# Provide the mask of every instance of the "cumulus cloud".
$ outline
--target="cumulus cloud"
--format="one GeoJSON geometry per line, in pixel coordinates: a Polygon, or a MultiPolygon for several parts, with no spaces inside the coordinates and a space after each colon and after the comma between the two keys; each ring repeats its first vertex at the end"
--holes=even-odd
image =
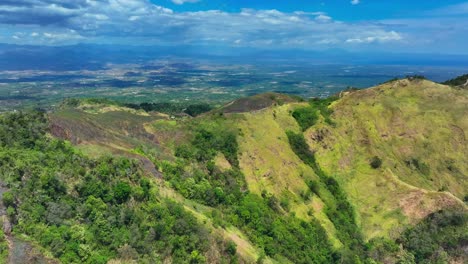
{"type": "MultiPolygon", "coordinates": [[[[335,20],[325,12],[297,12],[287,13],[276,10],[266,10],[244,9],[236,13],[232,13],[216,10],[192,12],[178,12],[152,3],[147,0],[4,0],[0,4],[0,24],[3,24],[3,31],[23,29],[26,34],[21,37],[21,43],[43,43],[55,44],[77,42],[121,43],[144,44],[210,44],[252,47],[299,48],[309,49],[334,46],[341,47],[351,44],[373,43],[378,44],[402,41],[404,36],[396,29],[381,23],[347,23],[335,20]]],[[[174,0],[182,4],[186,0],[174,0]]]]}

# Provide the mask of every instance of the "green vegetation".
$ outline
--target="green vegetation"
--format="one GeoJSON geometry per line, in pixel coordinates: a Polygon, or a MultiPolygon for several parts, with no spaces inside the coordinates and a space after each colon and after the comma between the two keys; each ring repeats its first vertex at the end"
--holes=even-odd
{"type": "Polygon", "coordinates": [[[417,171],[426,176],[428,176],[430,172],[430,168],[428,165],[416,158],[410,158],[412,159],[405,160],[405,164],[410,168],[417,171]]]}
{"type": "Polygon", "coordinates": [[[330,97],[326,99],[314,98],[309,101],[309,106],[303,107],[298,108],[293,111],[292,115],[296,120],[304,132],[310,127],[316,124],[319,119],[319,114],[323,116],[324,119],[327,124],[333,124],[331,117],[332,112],[329,107],[331,103],[338,99],[335,97],[330,97]]]}
{"type": "MultiPolygon", "coordinates": [[[[210,206],[216,207],[212,214],[214,222],[222,226],[233,225],[245,232],[250,240],[264,250],[266,256],[276,259],[286,259],[295,263],[329,263],[334,261],[336,257],[329,242],[325,231],[316,220],[307,222],[300,220],[292,215],[284,214],[287,209],[289,201],[285,200],[279,201],[273,196],[267,195],[263,198],[256,195],[245,192],[245,178],[238,168],[237,152],[238,150],[236,134],[229,129],[227,124],[223,124],[223,119],[211,120],[208,126],[204,121],[191,126],[194,132],[189,143],[177,147],[176,154],[180,159],[174,164],[165,162],[161,164],[165,179],[186,198],[193,199],[210,206]],[[216,153],[222,153],[233,166],[232,170],[223,171],[212,163],[216,153]]],[[[228,252],[234,252],[233,246],[228,247],[228,252]]]]}
{"type": "Polygon", "coordinates": [[[222,153],[233,166],[238,167],[238,160],[237,158],[238,146],[235,132],[225,129],[221,123],[214,121],[209,128],[202,125],[196,125],[196,127],[192,128],[194,131],[194,135],[190,145],[182,145],[177,147],[176,152],[176,156],[188,159],[193,159],[202,162],[210,161],[215,157],[218,152],[222,153]]]}
{"type": "Polygon", "coordinates": [[[382,238],[376,238],[369,241],[367,248],[369,256],[374,260],[383,263],[423,263],[427,264],[446,263],[462,263],[466,255],[463,248],[468,238],[468,214],[465,212],[461,212],[455,208],[449,208],[431,214],[418,224],[405,230],[399,238],[394,241],[382,238]]]}
{"type": "MultiPolygon", "coordinates": [[[[364,244],[360,230],[356,223],[356,218],[354,210],[345,193],[335,179],[325,174],[325,173],[317,163],[313,152],[309,148],[302,134],[298,134],[291,131],[287,131],[287,135],[291,146],[295,153],[308,165],[309,165],[320,178],[323,184],[332,195],[333,199],[327,199],[325,196],[321,197],[325,202],[327,206],[326,213],[329,218],[333,223],[338,231],[338,236],[340,240],[347,248],[350,252],[344,252],[344,258],[348,260],[354,258],[350,253],[362,257],[364,254],[364,244]]],[[[309,185],[310,190],[315,193],[319,193],[317,186],[318,184],[311,182],[309,185]]]]}
{"type": "Polygon", "coordinates": [[[231,205],[238,202],[242,197],[241,186],[244,186],[244,179],[242,174],[237,170],[229,170],[223,172],[214,166],[212,162],[208,163],[209,168],[203,168],[202,165],[191,172],[184,169],[186,166],[181,162],[174,164],[167,162],[162,162],[161,165],[165,180],[171,183],[172,187],[180,193],[186,198],[195,200],[210,206],[227,205],[231,205]]]}
{"type": "Polygon", "coordinates": [[[138,110],[142,110],[146,112],[157,112],[169,114],[180,114],[184,112],[193,117],[197,116],[210,111],[214,108],[210,104],[204,103],[199,103],[195,104],[189,103],[178,103],[168,102],[148,103],[147,102],[141,103],[124,103],[104,98],[84,98],[80,99],[74,98],[69,98],[62,101],[61,107],[77,107],[81,105],[100,105],[122,107],[126,107],[132,109],[138,110]]]}
{"type": "Polygon", "coordinates": [[[276,211],[278,207],[277,203],[271,199],[267,200],[255,195],[249,194],[236,206],[227,210],[227,214],[228,221],[237,226],[246,232],[254,243],[264,248],[266,255],[270,256],[276,259],[286,258],[294,263],[331,263],[337,261],[337,256],[332,250],[325,232],[319,223],[315,220],[308,222],[303,221],[291,215],[286,215],[276,211]]]}
{"type": "Polygon", "coordinates": [[[214,206],[221,204],[232,204],[238,202],[242,196],[241,189],[245,188],[245,180],[238,168],[238,160],[237,158],[238,146],[235,132],[224,127],[221,119],[217,121],[213,120],[209,125],[194,123],[191,128],[193,131],[192,137],[187,144],[182,144],[177,146],[175,152],[176,157],[180,158],[178,162],[174,163],[168,162],[161,162],[161,168],[164,174],[165,179],[171,183],[174,188],[187,198],[196,200],[207,205],[214,206]],[[214,159],[218,153],[222,153],[227,160],[234,168],[225,171],[215,166],[214,159]],[[192,165],[193,168],[189,171],[185,170],[192,165]]]}
{"type": "Polygon", "coordinates": [[[5,235],[2,227],[0,230],[0,263],[7,263],[8,256],[9,252],[9,247],[5,235]]]}
{"type": "Polygon", "coordinates": [[[414,255],[416,263],[448,263],[450,259],[462,258],[466,252],[463,248],[466,244],[468,240],[468,213],[457,210],[444,210],[432,214],[415,226],[405,231],[401,237],[397,241],[402,244],[404,249],[414,255]]]}
{"type": "MultiPolygon", "coordinates": [[[[305,102],[285,95],[270,93],[242,99],[194,118],[174,118],[148,110],[155,105],[139,104],[133,109],[105,100],[69,100],[55,113],[8,113],[0,116],[0,183],[8,189],[3,195],[2,204],[13,227],[12,237],[20,236],[38,247],[46,254],[66,263],[249,263],[426,263],[464,262],[463,248],[467,240],[467,206],[451,195],[466,199],[466,163],[465,124],[465,90],[419,81],[404,79],[396,83],[345,94],[341,98],[315,99],[305,102]],[[86,157],[77,150],[102,150],[97,158],[86,157]],[[79,147],[52,137],[49,133],[68,139],[79,147]]],[[[196,116],[209,108],[198,104],[184,111],[196,116]]],[[[0,235],[0,249],[11,239],[0,235]]]]}
{"type": "Polygon", "coordinates": [[[375,156],[371,159],[370,164],[370,165],[373,169],[377,169],[381,167],[382,165],[382,159],[376,156],[375,156]]]}
{"type": "Polygon", "coordinates": [[[453,79],[443,82],[442,84],[453,86],[462,86],[466,84],[468,80],[468,74],[464,74],[466,75],[459,76],[453,79]]]}
{"type": "Polygon", "coordinates": [[[296,120],[300,126],[303,131],[307,130],[310,127],[314,125],[317,121],[319,117],[317,113],[317,110],[309,106],[307,107],[303,107],[295,109],[292,115],[296,120]]]}
{"type": "Polygon", "coordinates": [[[178,103],[164,102],[159,103],[151,103],[129,104],[124,104],[124,106],[138,110],[141,109],[147,112],[152,112],[152,111],[170,114],[179,114],[184,112],[193,117],[197,116],[203,113],[208,112],[214,108],[210,105],[205,103],[196,104],[178,103]]]}
{"type": "Polygon", "coordinates": [[[211,111],[214,108],[208,104],[196,104],[194,105],[190,105],[185,109],[185,113],[189,114],[190,116],[195,117],[201,114],[211,111]]]}
{"type": "MultiPolygon", "coordinates": [[[[0,175],[12,193],[5,195],[3,201],[8,208],[10,220],[14,225],[14,233],[27,235],[36,241],[64,263],[106,263],[111,259],[119,259],[153,263],[169,259],[177,263],[197,263],[205,261],[204,253],[208,251],[210,238],[206,229],[197,223],[196,219],[179,205],[172,201],[160,198],[156,186],[143,177],[137,162],[123,158],[104,157],[96,160],[89,159],[76,152],[65,142],[49,138],[45,134],[46,123],[42,113],[15,113],[1,116],[0,123],[1,138],[0,153],[0,175]],[[15,131],[15,133],[5,133],[5,131],[15,131]]],[[[226,259],[232,258],[226,253],[226,259]]]]}

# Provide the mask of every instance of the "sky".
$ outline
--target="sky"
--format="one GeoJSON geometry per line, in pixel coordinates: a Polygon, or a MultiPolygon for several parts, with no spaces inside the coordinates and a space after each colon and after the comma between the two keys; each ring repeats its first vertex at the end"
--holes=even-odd
{"type": "Polygon", "coordinates": [[[301,0],[0,0],[0,43],[31,45],[68,45],[80,43],[132,45],[194,46],[237,48],[250,48],[270,50],[283,49],[311,50],[315,51],[330,50],[343,50],[353,52],[429,53],[440,54],[468,54],[468,1],[446,0],[301,0]]]}

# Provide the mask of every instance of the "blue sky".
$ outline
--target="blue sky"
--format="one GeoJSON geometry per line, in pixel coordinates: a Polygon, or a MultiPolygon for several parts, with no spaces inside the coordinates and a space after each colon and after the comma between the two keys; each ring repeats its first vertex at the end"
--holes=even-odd
{"type": "Polygon", "coordinates": [[[216,0],[194,1],[188,1],[182,4],[183,0],[181,2],[168,0],[152,0],[151,2],[155,4],[165,6],[179,12],[189,11],[212,10],[221,10],[229,12],[238,12],[245,8],[259,9],[261,10],[276,9],[283,12],[306,11],[310,12],[319,11],[325,12],[338,19],[349,21],[354,21],[364,19],[368,19],[377,20],[387,18],[411,17],[417,15],[418,11],[427,10],[431,10],[459,4],[466,2],[458,0],[429,0],[425,1],[419,0],[394,0],[390,1],[374,0],[363,0],[357,1],[352,10],[349,9],[352,0],[333,0],[329,1],[311,0],[216,0]]]}
{"type": "Polygon", "coordinates": [[[118,44],[131,45],[210,46],[233,48],[326,50],[345,50],[353,52],[385,51],[396,53],[409,53],[468,54],[468,1],[444,0],[395,0],[389,1],[373,0],[168,0],[0,0],[0,43],[40,45],[66,45],[80,43],[118,44]]]}

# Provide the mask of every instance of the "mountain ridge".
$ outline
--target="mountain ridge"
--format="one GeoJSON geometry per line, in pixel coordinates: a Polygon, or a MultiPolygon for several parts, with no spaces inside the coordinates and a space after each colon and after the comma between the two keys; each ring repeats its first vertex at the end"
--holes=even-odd
{"type": "MultiPolygon", "coordinates": [[[[139,193],[146,185],[124,177],[118,168],[126,166],[126,159],[130,159],[139,168],[135,173],[148,180],[155,191],[150,196],[163,201],[159,206],[165,207],[175,203],[186,211],[185,219],[196,219],[193,228],[208,229],[209,244],[220,238],[223,242],[209,251],[201,243],[196,251],[186,251],[195,259],[218,262],[223,255],[245,264],[260,260],[266,263],[352,262],[356,260],[395,263],[408,256],[420,261],[443,256],[421,248],[412,234],[429,239],[430,245],[454,260],[463,258],[460,232],[466,231],[467,164],[468,97],[467,90],[434,83],[427,80],[407,78],[393,81],[369,89],[346,91],[335,97],[324,99],[314,98],[308,101],[276,93],[267,93],[241,99],[193,118],[186,115],[173,116],[102,101],[86,100],[63,104],[60,108],[47,114],[48,130],[54,137],[70,141],[74,144],[64,148],[64,158],[72,150],[100,164],[113,159],[115,175],[108,194],[96,192],[97,204],[128,210],[144,210],[146,202],[139,193]],[[427,229],[428,223],[438,224],[445,218],[463,219],[439,230],[451,229],[447,234],[427,229]],[[446,235],[458,242],[449,247],[437,239],[446,235]],[[128,201],[118,200],[122,191],[128,201]],[[126,190],[130,186],[130,195],[126,190]]],[[[99,178],[86,180],[80,175],[77,185],[62,173],[55,176],[56,181],[72,191],[68,199],[86,199],[87,188],[103,182],[99,178]]],[[[123,260],[125,255],[101,245],[108,259],[123,260]]],[[[127,241],[139,259],[146,259],[141,255],[142,250],[136,241],[127,241]]],[[[46,240],[39,244],[63,261],[66,257],[56,252],[46,240]]],[[[25,145],[10,148],[33,155],[43,155],[25,145]]],[[[59,150],[62,141],[48,137],[41,140],[59,150]]],[[[18,188],[13,191],[20,201],[29,201],[30,197],[18,188]]],[[[24,213],[21,202],[14,202],[16,210],[24,213]]],[[[0,154],[8,156],[10,151],[0,146],[0,154]]],[[[90,228],[94,228],[94,220],[87,219],[90,228]]],[[[23,231],[36,238],[41,237],[30,231],[23,231]]],[[[87,175],[95,169],[86,165],[87,175]]],[[[82,221],[79,214],[72,221],[82,221]]],[[[25,129],[26,134],[36,130],[25,129]]],[[[70,258],[73,251],[66,251],[70,258]]]]}

